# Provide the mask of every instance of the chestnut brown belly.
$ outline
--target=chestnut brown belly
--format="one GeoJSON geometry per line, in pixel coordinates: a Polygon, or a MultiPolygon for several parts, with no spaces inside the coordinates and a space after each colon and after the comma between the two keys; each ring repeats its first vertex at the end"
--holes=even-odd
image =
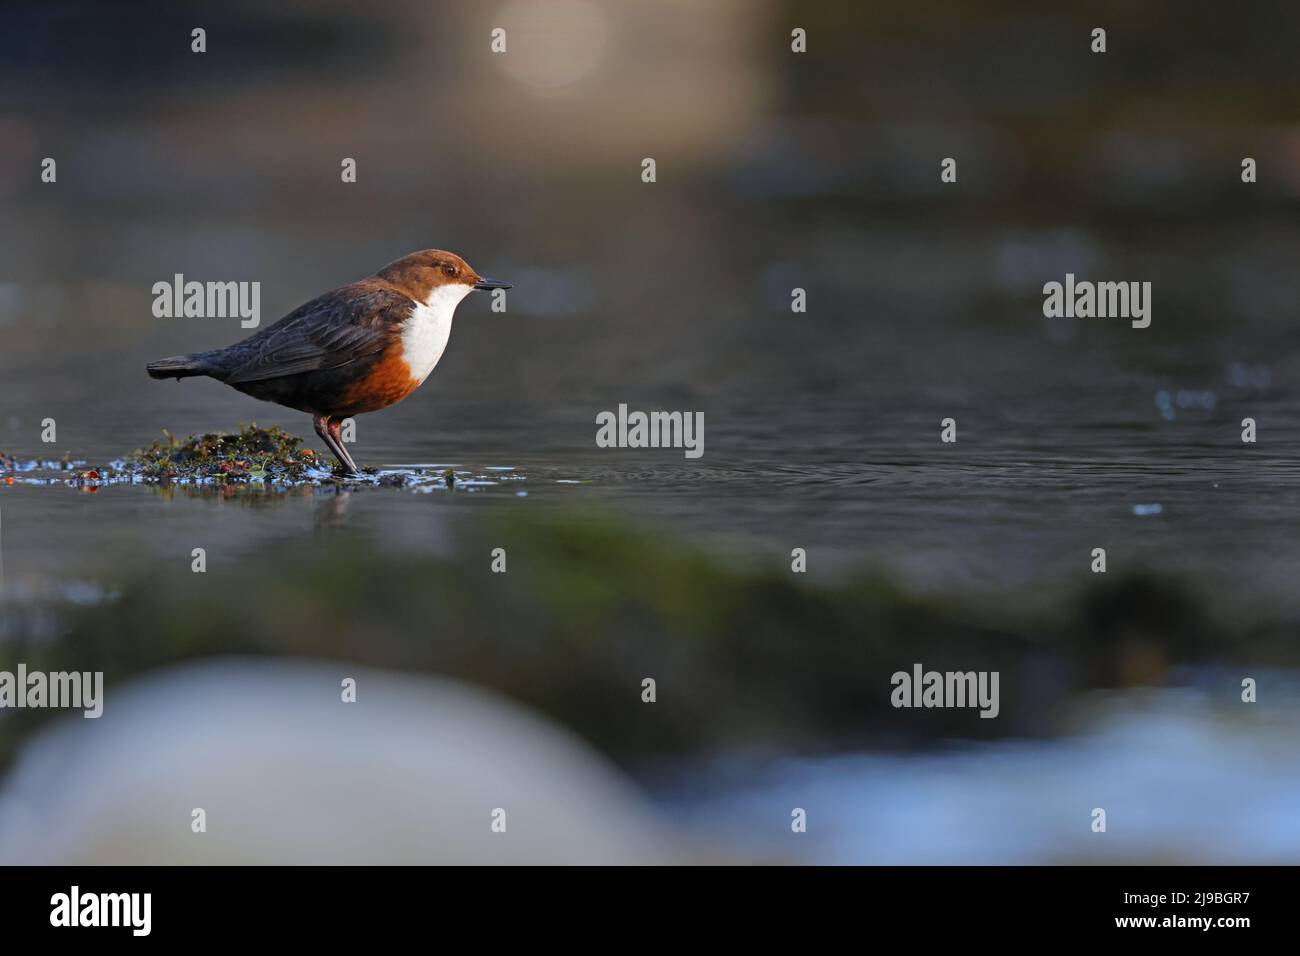
{"type": "Polygon", "coordinates": [[[381,409],[400,401],[412,393],[419,385],[403,357],[400,341],[395,341],[383,351],[375,355],[341,367],[234,385],[236,389],[250,396],[313,414],[347,417],[381,409]]]}
{"type": "Polygon", "coordinates": [[[359,376],[344,389],[339,407],[328,414],[351,415],[379,410],[402,400],[413,392],[420,383],[413,377],[409,366],[403,357],[403,350],[400,342],[394,342],[359,376]]]}

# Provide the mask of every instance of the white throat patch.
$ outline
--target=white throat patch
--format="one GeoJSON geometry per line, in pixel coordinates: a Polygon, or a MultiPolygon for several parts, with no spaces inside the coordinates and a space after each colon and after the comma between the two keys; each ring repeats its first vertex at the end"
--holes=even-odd
{"type": "Polygon", "coordinates": [[[460,284],[447,284],[434,289],[423,304],[417,302],[415,308],[402,326],[401,337],[403,356],[414,379],[420,384],[425,380],[442,356],[449,338],[454,310],[461,300],[472,290],[471,286],[460,284]]]}

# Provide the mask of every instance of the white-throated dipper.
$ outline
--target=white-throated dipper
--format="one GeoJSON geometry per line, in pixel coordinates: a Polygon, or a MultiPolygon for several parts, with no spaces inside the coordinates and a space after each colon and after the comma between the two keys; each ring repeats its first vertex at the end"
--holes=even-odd
{"type": "Polygon", "coordinates": [[[253,397],[313,414],[315,429],[350,475],[359,471],[339,437],[343,419],[385,408],[405,398],[424,382],[445,351],[456,306],[472,290],[511,289],[511,284],[481,277],[459,256],[442,250],[424,250],[404,256],[369,277],[321,295],[243,341],[227,347],[148,363],[147,372],[156,379],[209,376],[253,397]]]}

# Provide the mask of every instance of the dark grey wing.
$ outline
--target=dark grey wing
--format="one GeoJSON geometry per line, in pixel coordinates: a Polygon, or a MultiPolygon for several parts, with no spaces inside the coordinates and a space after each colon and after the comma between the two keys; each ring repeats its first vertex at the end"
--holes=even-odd
{"type": "Polygon", "coordinates": [[[380,352],[388,345],[392,330],[408,316],[413,305],[412,299],[391,290],[381,289],[360,293],[345,287],[313,300],[271,326],[224,352],[221,362],[226,370],[225,383],[234,385],[341,367],[380,352]]]}

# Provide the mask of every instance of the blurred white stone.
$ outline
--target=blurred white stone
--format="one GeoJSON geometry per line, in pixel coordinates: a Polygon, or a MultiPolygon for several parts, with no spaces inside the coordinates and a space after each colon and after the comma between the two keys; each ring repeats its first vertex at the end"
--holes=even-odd
{"type": "Polygon", "coordinates": [[[225,659],[188,665],[107,689],[104,715],[95,721],[62,716],[28,741],[0,790],[0,864],[576,864],[671,863],[674,853],[649,808],[617,773],[576,738],[503,699],[442,679],[408,676],[332,663],[277,660],[225,659]],[[357,703],[342,703],[340,681],[349,676],[357,679],[357,703]],[[191,811],[206,810],[207,833],[191,833],[191,811]],[[492,810],[507,810],[507,832],[491,832],[492,810]]]}

